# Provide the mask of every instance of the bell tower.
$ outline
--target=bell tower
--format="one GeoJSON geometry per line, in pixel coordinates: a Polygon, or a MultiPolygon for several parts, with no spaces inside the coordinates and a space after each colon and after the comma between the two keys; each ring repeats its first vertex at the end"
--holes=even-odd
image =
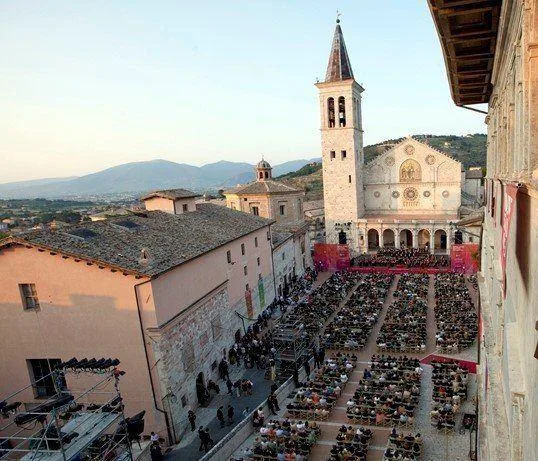
{"type": "Polygon", "coordinates": [[[325,80],[316,84],[319,92],[321,123],[321,140],[326,238],[327,243],[347,243],[352,251],[358,251],[359,244],[358,239],[357,220],[364,216],[363,166],[363,138],[361,104],[361,95],[364,90],[355,80],[347,52],[339,19],[337,19],[325,80]]]}

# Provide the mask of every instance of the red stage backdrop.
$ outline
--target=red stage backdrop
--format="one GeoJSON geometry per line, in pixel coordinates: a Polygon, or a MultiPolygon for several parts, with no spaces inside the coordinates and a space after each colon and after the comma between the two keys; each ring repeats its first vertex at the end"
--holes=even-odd
{"type": "Polygon", "coordinates": [[[469,274],[473,274],[477,272],[479,268],[479,248],[478,244],[472,243],[467,243],[463,244],[454,244],[451,248],[451,269],[455,272],[469,274]]]}
{"type": "Polygon", "coordinates": [[[314,243],[314,261],[315,267],[323,271],[330,270],[338,270],[348,268],[350,267],[350,258],[348,245],[332,244],[314,243]]]}

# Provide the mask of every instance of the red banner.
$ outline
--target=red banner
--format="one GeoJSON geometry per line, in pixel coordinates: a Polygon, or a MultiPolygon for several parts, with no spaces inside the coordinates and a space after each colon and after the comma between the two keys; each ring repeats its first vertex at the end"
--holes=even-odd
{"type": "Polygon", "coordinates": [[[330,270],[337,270],[349,268],[350,264],[350,257],[348,245],[332,244],[314,243],[314,263],[316,268],[323,271],[330,270]]]}
{"type": "Polygon", "coordinates": [[[502,279],[501,284],[504,299],[506,296],[506,257],[508,240],[510,229],[511,220],[518,189],[518,185],[513,183],[506,184],[503,184],[503,196],[501,222],[501,243],[500,260],[502,272],[502,279]]]}
{"type": "Polygon", "coordinates": [[[463,244],[454,244],[451,248],[451,268],[453,272],[468,274],[475,274],[479,269],[479,259],[480,257],[478,244],[472,243],[467,243],[463,244]]]}

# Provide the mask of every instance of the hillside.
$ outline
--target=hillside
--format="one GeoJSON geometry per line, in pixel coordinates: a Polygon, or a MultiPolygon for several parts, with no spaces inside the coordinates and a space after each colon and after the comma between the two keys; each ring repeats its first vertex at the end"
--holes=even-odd
{"type": "MultiPolygon", "coordinates": [[[[128,163],[109,168],[98,172],[74,178],[28,181],[4,184],[0,184],[0,198],[59,198],[74,197],[81,198],[127,194],[135,195],[152,190],[182,187],[199,192],[231,187],[241,183],[249,182],[254,180],[254,165],[243,162],[220,161],[199,167],[191,165],[177,163],[165,160],[152,160],[152,161],[128,163]]],[[[307,159],[301,159],[282,163],[274,166],[274,174],[284,174],[298,169],[312,161],[307,159]]]]}
{"type": "MultiPolygon", "coordinates": [[[[486,134],[475,134],[473,135],[461,136],[445,135],[447,136],[424,135],[418,135],[412,136],[416,139],[427,143],[433,147],[449,154],[462,163],[465,168],[472,166],[478,166],[485,167],[486,163],[486,134]]],[[[287,182],[297,187],[303,188],[306,192],[306,200],[316,200],[322,198],[323,194],[323,188],[322,167],[321,162],[312,162],[295,171],[282,175],[278,178],[287,182]]],[[[404,139],[400,138],[385,141],[364,147],[365,162],[370,161],[404,139]]]]}

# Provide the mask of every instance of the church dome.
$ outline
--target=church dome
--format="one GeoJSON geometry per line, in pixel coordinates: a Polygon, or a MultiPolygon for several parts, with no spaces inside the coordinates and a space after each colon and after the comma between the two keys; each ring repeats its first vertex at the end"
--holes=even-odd
{"type": "Polygon", "coordinates": [[[271,168],[271,165],[266,161],[262,159],[257,165],[257,168],[271,168]]]}

